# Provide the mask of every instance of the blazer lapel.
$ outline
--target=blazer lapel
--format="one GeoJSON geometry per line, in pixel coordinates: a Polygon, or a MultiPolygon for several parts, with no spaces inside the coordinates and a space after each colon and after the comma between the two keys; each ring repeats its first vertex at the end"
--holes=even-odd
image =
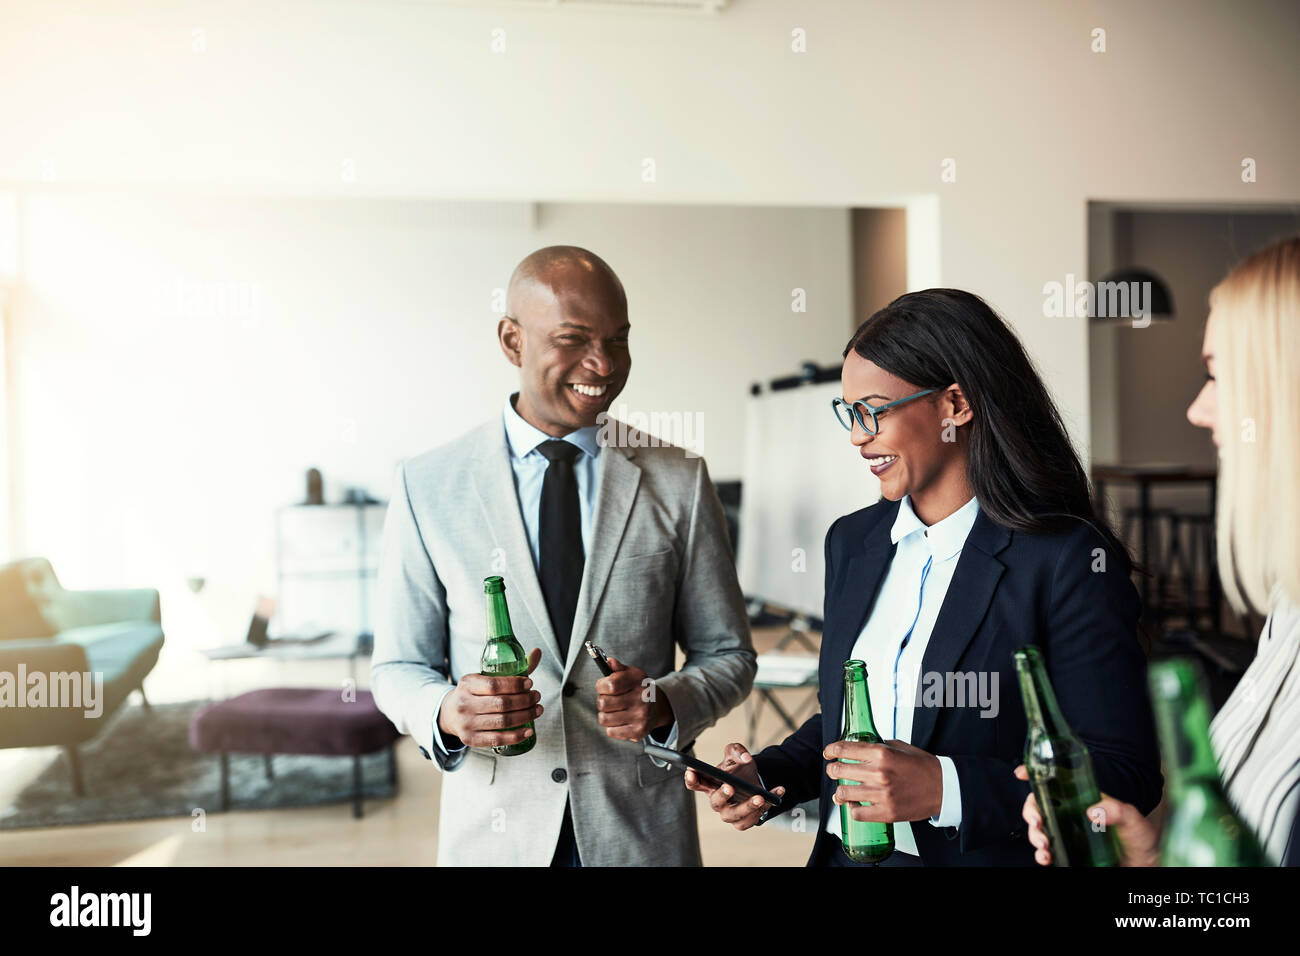
{"type": "Polygon", "coordinates": [[[471,470],[471,479],[494,544],[504,550],[507,558],[507,588],[520,598],[549,654],[563,668],[558,646],[542,594],[521,514],[503,425],[499,418],[483,427],[478,445],[477,458],[480,466],[471,470]]]}
{"type": "Polygon", "coordinates": [[[599,605],[635,499],[642,471],[632,460],[636,450],[615,445],[606,445],[601,448],[599,463],[601,477],[592,524],[592,547],[584,562],[584,572],[569,647],[569,655],[564,668],[565,676],[578,658],[591,627],[595,612],[599,605]]]}
{"type": "Polygon", "coordinates": [[[843,690],[842,669],[866,621],[893,557],[895,548],[890,534],[897,505],[887,514],[883,515],[869,535],[855,542],[850,542],[850,554],[846,568],[838,582],[832,581],[833,592],[824,627],[821,655],[822,671],[823,716],[833,718],[834,726],[831,739],[838,738],[842,727],[843,690]]]}
{"type": "MultiPolygon", "coordinates": [[[[992,522],[981,509],[962,551],[923,657],[921,677],[929,673],[947,674],[952,672],[985,616],[1005,566],[996,556],[1010,542],[1010,532],[992,522]]],[[[940,707],[914,706],[911,744],[924,750],[933,734],[940,707]]]]}

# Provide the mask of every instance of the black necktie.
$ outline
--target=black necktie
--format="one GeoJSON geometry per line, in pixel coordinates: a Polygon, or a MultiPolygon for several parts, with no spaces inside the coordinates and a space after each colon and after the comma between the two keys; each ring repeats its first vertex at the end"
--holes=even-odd
{"type": "Polygon", "coordinates": [[[539,577],[548,612],[563,660],[567,660],[568,648],[578,601],[585,559],[581,531],[581,517],[574,461],[582,449],[563,440],[550,440],[539,445],[538,450],[549,462],[543,481],[540,511],[539,577]]]}

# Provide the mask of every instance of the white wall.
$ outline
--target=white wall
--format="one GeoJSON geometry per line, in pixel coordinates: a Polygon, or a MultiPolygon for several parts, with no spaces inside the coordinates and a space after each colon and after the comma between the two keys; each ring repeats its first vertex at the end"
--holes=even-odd
{"type": "Polygon", "coordinates": [[[498,413],[517,376],[496,345],[493,297],[521,256],[542,245],[566,242],[595,248],[620,274],[630,297],[633,372],[614,408],[698,415],[700,447],[717,479],[741,476],[744,404],[751,380],[792,373],[803,359],[836,359],[851,329],[848,211],[733,207],[483,204],[348,200],[213,200],[68,190],[26,196],[20,216],[24,284],[12,331],[21,360],[15,380],[19,460],[18,552],[47,554],[68,586],[148,585],[163,588],[170,629],[202,642],[241,638],[256,593],[274,588],[274,507],[302,499],[306,467],[321,467],[330,501],[354,484],[387,498],[394,465],[498,413]],[[791,288],[806,289],[808,312],[791,312],[791,288]],[[199,599],[183,588],[190,575],[209,579],[199,599]]]}
{"type": "Polygon", "coordinates": [[[0,180],[168,184],[276,192],[449,197],[873,205],[931,192],[941,196],[943,282],[980,291],[1017,323],[1056,390],[1081,445],[1088,436],[1086,331],[1080,319],[1042,319],[1042,284],[1084,271],[1086,198],[1295,199],[1300,196],[1300,130],[1295,125],[1300,9],[1285,0],[1228,4],[1211,0],[1047,4],[1034,0],[890,2],[886,0],[742,0],[713,17],[481,4],[283,0],[275,5],[137,0],[110,5],[62,0],[7,3],[0,20],[0,88],[9,93],[0,127],[0,180]],[[1239,163],[1248,156],[1258,160],[1258,183],[1242,184],[1239,163]],[[957,160],[957,182],[940,182],[940,163],[957,160]],[[1107,52],[1092,53],[1092,29],[1106,29],[1107,52]],[[793,29],[806,30],[807,52],[791,52],[793,29]],[[641,179],[646,157],[656,160],[657,181],[641,179]],[[505,52],[492,52],[494,29],[505,30],[505,52]]]}
{"type": "MultiPolygon", "coordinates": [[[[936,210],[939,266],[924,275],[981,293],[1016,324],[1055,391],[1078,442],[1087,448],[1089,401],[1086,321],[1043,318],[1043,284],[1086,273],[1087,199],[1264,202],[1300,199],[1300,128],[1296,126],[1300,8],[1288,1],[1225,3],[1214,0],[1102,0],[1084,5],[1024,1],[740,0],[716,17],[351,0],[257,2],[22,0],[0,9],[0,183],[174,186],[235,193],[852,207],[909,203],[909,247],[917,236],[911,211],[936,210]],[[1242,158],[1257,160],[1258,182],[1241,182],[1242,158]],[[1091,52],[1092,29],[1106,29],[1107,52],[1091,52]],[[957,181],[940,180],[945,158],[956,159],[957,181]],[[794,29],[806,30],[807,51],[791,52],[794,29]],[[505,30],[505,52],[492,52],[494,29],[505,30]],[[656,181],[642,179],[645,159],[655,161],[656,181]]],[[[307,436],[276,419],[259,443],[296,446],[329,434],[340,408],[329,402],[307,436]]],[[[375,361],[380,341],[358,339],[339,307],[320,334],[375,361]]],[[[139,399],[191,408],[209,425],[221,412],[127,381],[139,399]]],[[[356,274],[380,286],[391,265],[355,248],[356,274]]],[[[369,287],[348,306],[358,316],[394,303],[369,287]]],[[[238,341],[212,333],[207,342],[215,354],[247,355],[238,341]]],[[[327,288],[304,280],[302,298],[330,312],[327,288]]],[[[311,257],[288,247],[275,253],[307,277],[311,257]]],[[[347,230],[325,226],[325,240],[346,248],[347,230]]],[[[177,446],[201,455],[206,445],[182,432],[177,446]]],[[[320,360],[321,378],[342,374],[342,362],[320,360]]],[[[417,317],[408,305],[399,320],[418,338],[417,317]]],[[[467,328],[425,348],[462,345],[467,328]]],[[[417,409],[401,428],[414,435],[424,427],[417,409]]],[[[200,235],[189,240],[194,257],[211,254],[200,235]]],[[[52,234],[46,241],[76,245],[76,237],[52,234]]],[[[922,264],[909,248],[909,275],[922,264]]]]}

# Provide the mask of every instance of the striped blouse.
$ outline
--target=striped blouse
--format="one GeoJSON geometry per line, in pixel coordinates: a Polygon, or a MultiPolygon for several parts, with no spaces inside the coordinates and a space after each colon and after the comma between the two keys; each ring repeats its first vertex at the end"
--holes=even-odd
{"type": "Polygon", "coordinates": [[[1255,831],[1266,851],[1275,863],[1294,864],[1300,847],[1296,845],[1297,812],[1300,807],[1300,665],[1296,664],[1300,645],[1300,610],[1284,599],[1279,602],[1263,627],[1255,658],[1211,724],[1211,736],[1227,794],[1241,818],[1255,831]]]}

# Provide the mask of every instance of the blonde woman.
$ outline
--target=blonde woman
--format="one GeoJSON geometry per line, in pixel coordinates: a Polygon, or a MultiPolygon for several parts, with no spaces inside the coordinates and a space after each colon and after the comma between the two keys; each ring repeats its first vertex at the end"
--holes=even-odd
{"type": "MultiPolygon", "coordinates": [[[[1192,423],[1210,430],[1220,458],[1217,519],[1218,560],[1226,594],[1239,612],[1249,605],[1268,613],[1254,660],[1211,725],[1211,737],[1225,790],[1240,818],[1253,829],[1271,859],[1285,866],[1300,865],[1297,811],[1300,806],[1300,482],[1300,240],[1299,236],[1274,243],[1246,259],[1212,291],[1203,347],[1206,382],[1186,414],[1192,423]]],[[[1124,846],[1126,865],[1158,865],[1160,829],[1132,806],[1104,795],[1101,805],[1124,846]]],[[[1023,814],[1038,863],[1050,864],[1048,844],[1032,794],[1024,803],[1023,814]]],[[[1015,772],[1025,780],[1023,766],[1015,772]]]]}

